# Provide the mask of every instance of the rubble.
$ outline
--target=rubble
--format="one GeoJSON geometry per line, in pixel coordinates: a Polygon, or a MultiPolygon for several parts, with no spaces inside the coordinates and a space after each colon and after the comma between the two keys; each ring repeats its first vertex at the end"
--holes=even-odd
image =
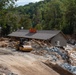
{"type": "Polygon", "coordinates": [[[62,59],[66,60],[64,59],[68,59],[67,53],[64,51],[63,51],[56,47],[52,47],[54,48],[46,48],[46,50],[53,52],[55,52],[59,54],[62,58],[62,59]]]}
{"type": "Polygon", "coordinates": [[[10,43],[10,39],[6,38],[2,38],[4,37],[0,38],[0,47],[13,47],[14,49],[15,41],[13,42],[12,40],[10,43]]]}
{"type": "MultiPolygon", "coordinates": [[[[67,52],[66,52],[62,49],[56,47],[50,46],[52,47],[48,46],[44,46],[42,47],[44,48],[40,47],[36,49],[35,46],[33,51],[31,51],[31,53],[39,55],[50,58],[51,56],[52,60],[52,61],[65,60],[63,61],[68,60],[67,52]]],[[[36,45],[36,47],[37,47],[37,46],[36,45]]]]}
{"type": "Polygon", "coordinates": [[[68,53],[70,64],[74,65],[75,67],[76,65],[76,49],[71,49],[73,50],[69,50],[67,51],[68,53]]]}
{"type": "MultiPolygon", "coordinates": [[[[48,46],[46,42],[46,45],[44,44],[44,46],[41,46],[41,43],[40,46],[36,46],[36,47],[34,47],[34,50],[31,53],[34,53],[34,54],[40,55],[45,57],[48,58],[48,60],[57,64],[58,61],[60,61],[60,63],[58,63],[61,67],[69,71],[69,72],[71,72],[71,73],[76,74],[76,49],[75,46],[72,45],[69,45],[69,44],[66,46],[62,48],[59,48],[54,46],[48,46]],[[63,66],[60,65],[61,63],[63,66]],[[37,47],[37,49],[36,48],[37,47]],[[64,63],[62,64],[62,63],[64,63]],[[67,64],[66,64],[67,63],[67,64]],[[63,64],[64,64],[64,65],[63,64]],[[64,67],[63,67],[64,66],[64,67]]],[[[36,44],[37,45],[37,44],[36,44]]],[[[67,75],[67,74],[66,74],[67,75]]]]}
{"type": "MultiPolygon", "coordinates": [[[[33,48],[33,49],[30,53],[37,55],[42,56],[51,62],[56,63],[54,64],[59,64],[59,66],[67,70],[68,71],[73,72],[71,73],[76,74],[76,49],[75,45],[71,45],[67,44],[69,45],[62,47],[64,48],[53,46],[47,41],[43,41],[37,40],[31,39],[33,40],[28,41],[25,41],[25,43],[26,45],[26,42],[29,43],[30,43],[30,44],[33,48]]],[[[0,47],[3,48],[1,47],[6,48],[8,48],[6,49],[11,48],[12,52],[14,48],[15,50],[13,51],[16,51],[16,47],[19,42],[18,40],[6,39],[2,38],[1,40],[0,38],[0,47]]],[[[4,50],[0,51],[0,56],[2,54],[6,55],[11,54],[12,55],[14,54],[10,51],[7,51],[4,50]]]]}
{"type": "MultiPolygon", "coordinates": [[[[61,75],[76,75],[72,73],[66,69],[62,67],[61,66],[58,61],[58,65],[57,63],[53,63],[49,61],[46,61],[45,64],[54,70],[61,75]]],[[[60,61],[60,63],[61,63],[61,62],[60,61]]]]}
{"type": "Polygon", "coordinates": [[[76,74],[76,66],[73,66],[67,63],[64,63],[60,65],[60,66],[69,71],[73,73],[74,74],[76,74]]]}

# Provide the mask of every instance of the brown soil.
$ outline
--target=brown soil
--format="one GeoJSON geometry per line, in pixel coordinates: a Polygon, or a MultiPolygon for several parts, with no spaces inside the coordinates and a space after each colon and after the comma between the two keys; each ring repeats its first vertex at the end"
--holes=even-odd
{"type": "Polygon", "coordinates": [[[14,73],[20,75],[59,75],[59,74],[55,72],[55,71],[48,67],[44,64],[38,61],[34,58],[32,56],[26,55],[24,56],[26,57],[15,55],[0,55],[0,64],[6,65],[6,67],[7,67],[14,73]]]}

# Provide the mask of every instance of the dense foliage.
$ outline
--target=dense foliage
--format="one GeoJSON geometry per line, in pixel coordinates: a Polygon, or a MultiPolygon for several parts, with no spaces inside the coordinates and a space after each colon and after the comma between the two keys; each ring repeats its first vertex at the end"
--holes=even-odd
{"type": "Polygon", "coordinates": [[[15,7],[15,5],[13,5],[14,1],[15,0],[0,0],[0,24],[3,29],[3,33],[5,31],[7,33],[4,33],[6,35],[11,32],[15,30],[20,29],[22,27],[24,27],[24,29],[30,29],[31,27],[35,27],[36,29],[43,30],[47,30],[45,29],[49,30],[51,29],[54,30],[61,30],[65,33],[67,34],[71,34],[76,33],[76,0],[46,0],[35,3],[30,3],[27,5],[15,7]],[[8,31],[9,29],[9,33],[8,31]]]}

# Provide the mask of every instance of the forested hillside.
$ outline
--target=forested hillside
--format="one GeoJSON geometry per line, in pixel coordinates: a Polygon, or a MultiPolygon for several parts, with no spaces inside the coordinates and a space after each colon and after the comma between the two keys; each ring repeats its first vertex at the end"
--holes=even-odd
{"type": "Polygon", "coordinates": [[[0,9],[1,11],[2,9],[2,12],[0,12],[1,17],[0,18],[0,24],[4,31],[5,30],[6,30],[8,34],[7,28],[9,31],[10,32],[11,32],[18,29],[22,27],[24,27],[24,29],[31,29],[29,28],[34,27],[38,30],[61,30],[66,34],[71,34],[76,33],[76,0],[43,0],[45,1],[41,1],[36,3],[30,3],[27,5],[16,7],[12,5],[8,6],[7,8],[3,8],[1,9],[1,6],[0,9]]]}

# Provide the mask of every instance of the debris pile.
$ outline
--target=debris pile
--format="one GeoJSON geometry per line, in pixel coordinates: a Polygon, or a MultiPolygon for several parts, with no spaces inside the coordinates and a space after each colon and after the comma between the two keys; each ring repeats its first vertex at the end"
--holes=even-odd
{"type": "Polygon", "coordinates": [[[10,47],[11,48],[15,48],[18,43],[19,42],[13,39],[5,38],[1,37],[3,38],[0,38],[0,47],[5,47],[6,48],[10,47]]]}
{"type": "MultiPolygon", "coordinates": [[[[52,46],[48,41],[44,41],[36,40],[33,39],[29,41],[24,41],[25,46],[28,42],[30,45],[31,45],[33,49],[30,53],[37,55],[43,56],[43,57],[47,58],[47,60],[51,61],[49,62],[53,62],[57,64],[59,63],[57,62],[60,62],[59,65],[60,66],[65,69],[73,73],[74,74],[76,74],[76,47],[75,49],[74,45],[68,45],[64,47],[60,47],[52,46]]],[[[19,43],[19,41],[17,40],[15,40],[2,38],[0,40],[0,47],[10,48],[9,47],[12,49],[14,48],[16,51],[16,47],[19,43]]],[[[9,52],[4,51],[0,51],[0,54],[12,54],[9,50],[9,52]]]]}
{"type": "Polygon", "coordinates": [[[53,63],[49,61],[46,61],[45,64],[54,70],[58,73],[60,74],[58,75],[76,75],[74,74],[61,66],[60,64],[53,63]]]}
{"type": "Polygon", "coordinates": [[[60,66],[63,68],[74,74],[76,74],[76,48],[73,46],[72,45],[68,45],[62,48],[59,47],[55,47],[56,46],[48,45],[48,43],[44,43],[44,46],[42,42],[40,43],[40,42],[35,42],[35,41],[33,41],[33,44],[32,44],[34,49],[33,51],[30,52],[37,55],[40,55],[49,59],[48,60],[57,64],[59,62],[60,66]],[[65,63],[67,63],[66,65],[65,63]],[[68,65],[70,65],[68,66],[68,65]],[[68,68],[68,67],[70,67],[68,68]],[[59,61],[60,61],[60,62],[59,61]]]}
{"type": "Polygon", "coordinates": [[[70,45],[69,47],[69,45],[64,49],[67,51],[69,58],[70,64],[73,64],[71,65],[76,66],[76,48],[70,45]]]}
{"type": "Polygon", "coordinates": [[[43,42],[44,41],[39,42],[41,41],[38,41],[34,40],[36,41],[31,41],[32,45],[34,49],[34,50],[30,52],[37,55],[45,56],[43,57],[49,58],[49,60],[54,61],[60,61],[58,60],[67,61],[68,59],[67,52],[64,50],[60,48],[52,46],[51,44],[43,42]]]}
{"type": "Polygon", "coordinates": [[[69,71],[73,73],[74,74],[76,74],[76,66],[73,66],[67,63],[64,63],[60,65],[60,66],[69,71]]]}
{"type": "Polygon", "coordinates": [[[9,44],[7,39],[5,38],[0,38],[0,47],[7,47],[9,44]]]}
{"type": "Polygon", "coordinates": [[[60,50],[62,49],[56,47],[50,48],[47,47],[46,50],[48,50],[50,52],[54,52],[61,56],[63,58],[61,59],[67,60],[68,58],[67,54],[64,50],[60,50]]]}

